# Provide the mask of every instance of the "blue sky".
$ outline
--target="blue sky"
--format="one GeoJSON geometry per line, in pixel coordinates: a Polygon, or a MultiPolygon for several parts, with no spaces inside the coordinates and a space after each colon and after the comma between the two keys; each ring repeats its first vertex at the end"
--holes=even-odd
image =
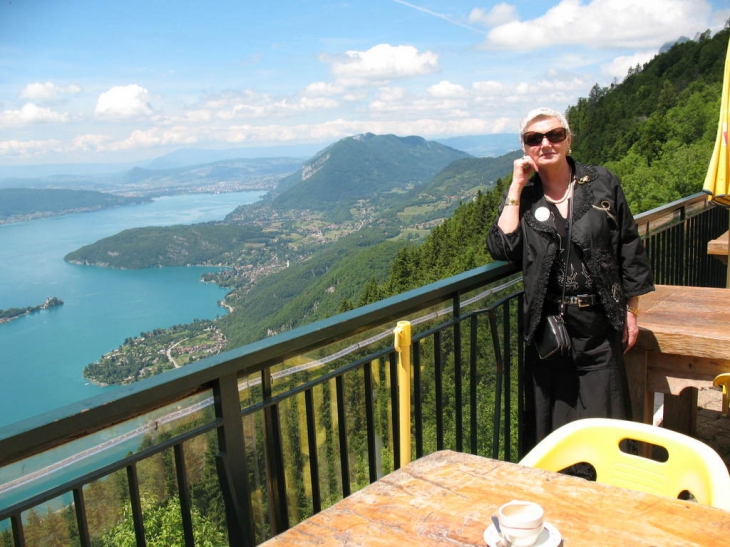
{"type": "Polygon", "coordinates": [[[730,0],[525,0],[505,2],[478,0],[212,0],[208,1],[130,0],[115,3],[98,0],[0,0],[0,165],[141,161],[183,148],[236,148],[332,142],[347,136],[367,132],[436,138],[517,131],[519,119],[532,107],[546,105],[564,111],[597,84],[604,86],[623,79],[629,67],[649,61],[663,44],[709,30],[716,33],[730,17],[730,0]]]}

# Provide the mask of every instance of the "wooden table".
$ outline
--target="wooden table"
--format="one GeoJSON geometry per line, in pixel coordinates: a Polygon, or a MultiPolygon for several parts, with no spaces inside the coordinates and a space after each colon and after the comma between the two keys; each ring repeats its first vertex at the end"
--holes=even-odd
{"type": "Polygon", "coordinates": [[[725,264],[727,264],[728,256],[728,243],[730,236],[730,231],[727,231],[717,238],[708,242],[708,246],[707,253],[714,256],[720,260],[725,264]]]}
{"type": "Polygon", "coordinates": [[[352,546],[393,547],[445,547],[485,546],[483,534],[500,505],[513,499],[527,499],[538,503],[545,508],[545,519],[561,533],[564,547],[669,546],[724,546],[730,537],[730,512],[693,503],[636,492],[524,466],[451,451],[441,451],[422,458],[383,478],[265,543],[262,547],[352,546]]]}
{"type": "Polygon", "coordinates": [[[730,290],[726,289],[656,285],[656,291],[640,297],[639,336],[636,345],[625,357],[635,420],[650,423],[653,413],[653,393],[665,393],[664,426],[691,435],[695,433],[697,405],[697,387],[711,387],[715,376],[723,372],[730,372],[730,290]]]}

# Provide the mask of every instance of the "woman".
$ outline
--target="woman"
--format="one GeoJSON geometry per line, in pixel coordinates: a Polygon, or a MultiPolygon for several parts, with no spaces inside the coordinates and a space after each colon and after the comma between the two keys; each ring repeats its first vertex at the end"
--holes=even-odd
{"type": "Polygon", "coordinates": [[[631,419],[631,406],[622,354],[633,346],[637,338],[638,296],[654,290],[652,273],[638,232],[617,177],[603,167],[583,165],[570,157],[571,133],[565,117],[553,109],[539,108],[529,113],[520,127],[524,156],[514,162],[513,178],[498,217],[487,238],[489,250],[495,259],[522,263],[525,295],[525,389],[526,395],[525,450],[529,449],[556,428],[578,418],[597,417],[631,419]],[[562,311],[573,347],[567,354],[541,359],[533,342],[545,325],[545,317],[562,311]],[[567,245],[569,228],[572,235],[567,245]]]}

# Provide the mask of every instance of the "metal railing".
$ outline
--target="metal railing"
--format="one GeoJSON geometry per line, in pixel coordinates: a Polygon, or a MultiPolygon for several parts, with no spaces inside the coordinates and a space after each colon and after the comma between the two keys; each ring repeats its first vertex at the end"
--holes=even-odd
{"type": "MultiPolygon", "coordinates": [[[[513,264],[495,263],[166,373],[0,430],[0,545],[111,545],[125,536],[131,545],[256,545],[400,466],[402,443],[408,443],[415,458],[445,447],[512,461],[521,456],[520,441],[522,337],[520,274],[513,264]],[[398,353],[392,332],[398,321],[409,321],[412,331],[412,422],[405,429],[399,419],[398,353]]],[[[704,196],[698,195],[636,217],[659,283],[724,285],[726,267],[706,253],[706,244],[728,228],[727,210],[706,206],[704,196]]]]}
{"type": "Polygon", "coordinates": [[[655,278],[655,283],[686,286],[726,287],[726,265],[708,254],[707,243],[716,238],[728,230],[728,209],[709,204],[706,193],[698,193],[686,198],[668,204],[636,216],[636,220],[645,243],[655,278]]]}

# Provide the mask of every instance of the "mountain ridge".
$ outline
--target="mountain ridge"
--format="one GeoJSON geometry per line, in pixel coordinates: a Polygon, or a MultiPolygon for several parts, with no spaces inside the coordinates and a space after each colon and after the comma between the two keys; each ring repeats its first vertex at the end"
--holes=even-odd
{"type": "Polygon", "coordinates": [[[377,135],[367,133],[340,140],[324,149],[307,162],[295,173],[281,179],[273,194],[271,204],[275,209],[311,209],[317,211],[334,211],[337,218],[348,218],[350,207],[360,200],[375,201],[390,193],[404,192],[429,181],[437,173],[454,160],[471,156],[466,153],[417,136],[399,137],[392,135],[377,135]]]}
{"type": "MultiPolygon", "coordinates": [[[[264,147],[215,149],[193,148],[182,148],[155,158],[116,163],[62,163],[11,165],[0,165],[0,186],[4,186],[3,182],[7,179],[16,179],[18,185],[23,186],[28,179],[58,178],[121,177],[135,167],[151,170],[173,169],[237,159],[262,159],[274,157],[285,157],[305,160],[312,157],[330,144],[312,143],[297,145],[280,145],[264,147]]],[[[429,139],[479,157],[490,156],[498,156],[511,150],[518,139],[517,134],[509,133],[482,134],[429,139]]]]}

